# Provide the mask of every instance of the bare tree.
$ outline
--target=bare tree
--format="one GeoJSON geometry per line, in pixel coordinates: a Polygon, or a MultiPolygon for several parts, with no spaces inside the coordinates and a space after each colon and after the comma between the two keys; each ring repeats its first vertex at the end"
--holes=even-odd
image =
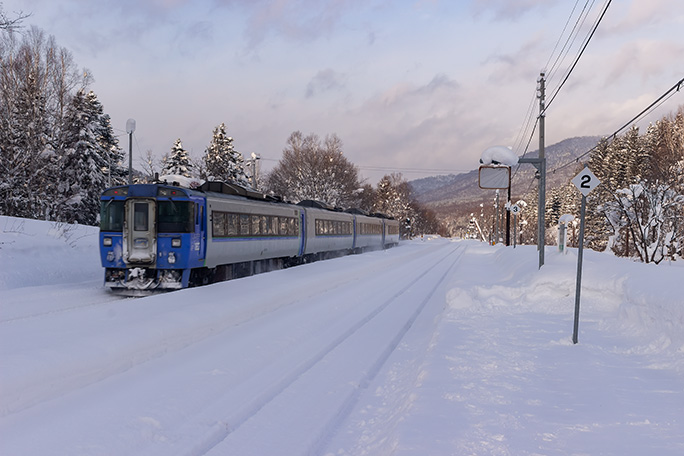
{"type": "Polygon", "coordinates": [[[163,165],[163,161],[155,157],[151,149],[148,149],[145,154],[140,160],[140,165],[142,169],[142,175],[141,181],[148,182],[153,182],[155,175],[159,173],[163,165]]]}
{"type": "Polygon", "coordinates": [[[2,8],[2,3],[0,3],[0,30],[17,30],[21,28],[22,21],[30,16],[30,14],[25,14],[21,11],[17,12],[15,18],[9,18],[5,13],[2,8]]]}
{"type": "Polygon", "coordinates": [[[270,191],[294,202],[309,199],[321,201],[335,207],[355,207],[358,203],[358,196],[361,185],[359,181],[358,171],[356,167],[344,157],[342,149],[342,140],[335,134],[327,135],[323,143],[317,135],[311,134],[305,137],[299,130],[291,134],[287,142],[287,146],[283,151],[283,158],[267,177],[267,186],[270,191]]]}

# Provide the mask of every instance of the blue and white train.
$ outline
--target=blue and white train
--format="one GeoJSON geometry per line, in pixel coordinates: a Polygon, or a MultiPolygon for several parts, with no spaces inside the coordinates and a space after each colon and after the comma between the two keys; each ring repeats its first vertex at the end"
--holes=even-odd
{"type": "Polygon", "coordinates": [[[377,214],[371,216],[358,211],[336,211],[311,201],[296,204],[283,203],[272,197],[221,182],[206,182],[195,190],[167,184],[138,184],[108,188],[101,196],[100,252],[102,265],[105,269],[105,287],[131,295],[153,290],[171,290],[249,275],[339,255],[389,247],[399,243],[399,221],[377,214]]]}

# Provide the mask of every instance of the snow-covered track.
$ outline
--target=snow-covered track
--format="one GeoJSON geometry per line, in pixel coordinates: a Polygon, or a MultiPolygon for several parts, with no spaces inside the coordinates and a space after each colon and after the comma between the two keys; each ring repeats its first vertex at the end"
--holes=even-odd
{"type": "MultiPolygon", "coordinates": [[[[155,400],[156,382],[177,382],[179,390],[198,381],[194,376],[207,377],[206,391],[191,393],[190,419],[185,415],[171,418],[170,428],[199,426],[188,435],[200,435],[205,449],[225,437],[239,436],[238,430],[247,428],[261,409],[266,409],[335,352],[355,339],[352,335],[366,331],[381,314],[393,315],[399,301],[408,306],[393,335],[407,324],[415,310],[414,303],[420,303],[412,287],[429,268],[444,267],[444,259],[455,247],[436,245],[409,246],[312,264],[272,273],[272,279],[279,284],[275,288],[253,286],[265,283],[264,275],[150,298],[122,300],[102,306],[93,305],[9,322],[1,336],[6,343],[25,331],[41,334],[19,352],[5,343],[1,417],[30,416],[35,405],[42,404],[41,408],[72,401],[74,396],[88,395],[90,391],[104,391],[91,400],[96,403],[109,395],[110,384],[119,384],[116,388],[144,401],[155,400]],[[265,347],[246,351],[260,356],[244,359],[244,344],[265,347]],[[212,411],[215,405],[235,411],[228,415],[212,411]],[[216,383],[214,378],[225,375],[226,383],[216,383]]],[[[157,442],[147,450],[152,454],[169,454],[179,448],[187,448],[186,454],[194,454],[198,442],[174,442],[173,450],[157,442]]],[[[378,361],[398,339],[394,336],[379,348],[379,354],[368,362],[364,372],[377,368],[378,361]]],[[[101,406],[95,409],[84,407],[80,413],[93,414],[86,422],[98,423],[101,406]]],[[[358,385],[368,380],[362,376],[348,381],[358,385]]],[[[116,426],[121,419],[112,418],[115,422],[99,425],[116,426]]],[[[365,355],[366,347],[356,346],[357,351],[365,355]]]]}
{"type": "Polygon", "coordinates": [[[103,288],[101,280],[92,282],[64,284],[12,289],[3,291],[3,300],[9,304],[4,306],[0,319],[0,325],[24,320],[45,318],[56,314],[68,312],[78,312],[90,307],[95,307],[110,304],[114,304],[125,297],[112,294],[103,288]],[[46,307],[45,302],[51,303],[46,307]]]}
{"type": "MultiPolygon", "coordinates": [[[[432,264],[404,283],[383,301],[371,304],[364,315],[306,359],[293,360],[290,370],[260,394],[251,398],[243,408],[223,415],[202,439],[172,453],[179,456],[195,456],[229,454],[272,454],[275,450],[287,454],[320,454],[325,444],[356,403],[360,393],[369,385],[417,319],[464,251],[457,255],[455,249],[450,249],[434,259],[432,264]],[[298,438],[286,443],[289,447],[280,442],[276,448],[269,440],[253,441],[251,430],[242,431],[243,427],[262,426],[264,422],[273,422],[283,418],[278,402],[288,403],[288,399],[279,396],[306,396],[301,410],[290,410],[291,416],[298,418],[298,438]],[[313,403],[320,403],[326,401],[330,403],[327,415],[306,417],[306,409],[313,403]],[[357,364],[353,370],[342,368],[348,359],[357,359],[357,364]]],[[[234,401],[232,397],[214,405],[214,409],[230,409],[234,401]]],[[[292,424],[283,422],[283,426],[292,424]]]]}

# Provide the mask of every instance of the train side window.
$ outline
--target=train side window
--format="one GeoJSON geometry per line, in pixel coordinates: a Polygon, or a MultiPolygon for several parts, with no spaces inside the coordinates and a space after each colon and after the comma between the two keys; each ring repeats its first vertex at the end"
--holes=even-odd
{"type": "Polygon", "coordinates": [[[242,236],[246,236],[250,235],[250,216],[246,214],[239,214],[239,235],[242,236]]]}
{"type": "Polygon", "coordinates": [[[239,233],[239,218],[237,214],[228,213],[230,214],[226,214],[226,227],[225,231],[227,236],[237,236],[239,233]]]}
{"type": "Polygon", "coordinates": [[[214,212],[213,215],[212,228],[212,232],[214,237],[222,237],[226,235],[225,228],[226,216],[227,214],[219,212],[214,212]]]}
{"type": "Polygon", "coordinates": [[[256,215],[253,215],[249,218],[251,218],[251,234],[259,236],[258,235],[262,234],[262,232],[260,228],[260,217],[256,215]]]}

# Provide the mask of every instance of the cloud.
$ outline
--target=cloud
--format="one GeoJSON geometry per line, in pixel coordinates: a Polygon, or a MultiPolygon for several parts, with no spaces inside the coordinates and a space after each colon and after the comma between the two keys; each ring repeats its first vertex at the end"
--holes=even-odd
{"type": "Polygon", "coordinates": [[[674,18],[679,18],[680,24],[684,18],[681,7],[681,0],[651,0],[647,1],[637,0],[633,0],[626,14],[618,23],[611,28],[611,31],[618,32],[629,32],[642,27],[650,25],[655,25],[667,22],[672,22],[674,18]]]}
{"type": "Polygon", "coordinates": [[[345,87],[346,75],[342,73],[337,72],[329,68],[320,71],[315,75],[307,85],[306,92],[306,98],[310,98],[321,93],[336,90],[340,90],[345,87]]]}
{"type": "Polygon", "coordinates": [[[354,0],[216,0],[217,4],[241,9],[247,16],[247,25],[245,31],[246,44],[248,49],[253,49],[270,36],[277,36],[296,41],[306,42],[325,36],[330,36],[336,29],[345,15],[356,10],[369,7],[372,1],[354,0]]]}
{"type": "Polygon", "coordinates": [[[606,79],[606,85],[613,84],[626,77],[640,76],[641,82],[671,72],[673,62],[684,62],[684,44],[657,40],[642,40],[627,43],[618,50],[613,58],[609,60],[610,66],[606,79]]]}
{"type": "Polygon", "coordinates": [[[398,83],[369,98],[356,108],[346,113],[339,123],[345,130],[338,131],[347,146],[345,150],[354,162],[363,165],[406,167],[463,169],[463,161],[458,158],[469,148],[485,137],[482,132],[490,127],[486,119],[477,120],[479,116],[473,108],[477,94],[467,94],[457,81],[444,74],[436,74],[431,80],[423,84],[398,83]]]}
{"type": "Polygon", "coordinates": [[[483,61],[484,65],[491,66],[488,77],[491,82],[496,83],[500,83],[509,82],[513,79],[519,79],[533,82],[541,69],[541,54],[543,51],[543,41],[540,34],[535,34],[520,46],[517,50],[507,53],[500,53],[492,54],[483,61]]]}
{"type": "Polygon", "coordinates": [[[543,8],[547,9],[552,7],[558,0],[553,1],[547,0],[473,0],[472,8],[475,18],[487,14],[491,14],[497,20],[513,20],[517,19],[531,11],[538,8],[543,8]]]}

